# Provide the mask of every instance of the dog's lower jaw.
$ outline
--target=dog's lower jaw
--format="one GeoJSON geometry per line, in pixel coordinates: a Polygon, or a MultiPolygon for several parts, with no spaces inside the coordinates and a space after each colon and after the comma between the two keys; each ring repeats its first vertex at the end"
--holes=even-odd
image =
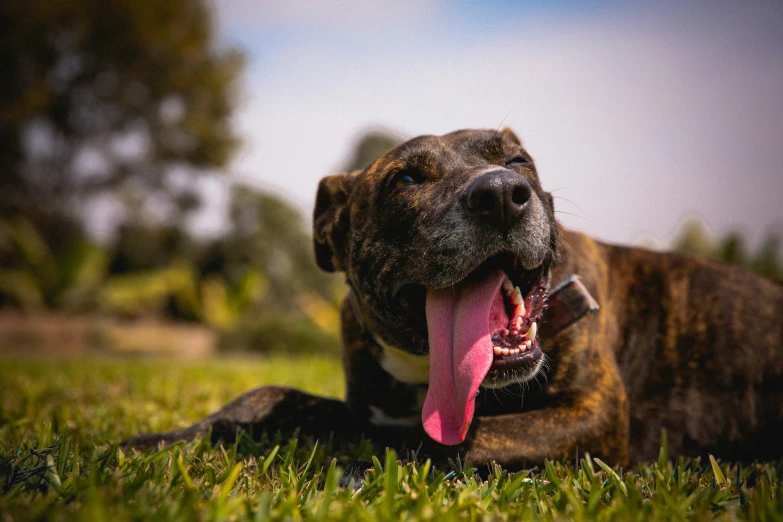
{"type": "Polygon", "coordinates": [[[546,354],[540,353],[534,361],[522,368],[508,369],[509,370],[499,369],[494,369],[489,372],[480,387],[490,389],[501,389],[513,384],[523,384],[529,381],[535,380],[546,366],[546,354]]]}

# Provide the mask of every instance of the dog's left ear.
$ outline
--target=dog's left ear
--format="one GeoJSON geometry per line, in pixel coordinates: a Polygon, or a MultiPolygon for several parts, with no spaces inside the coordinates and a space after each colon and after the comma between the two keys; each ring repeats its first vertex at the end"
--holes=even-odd
{"type": "Polygon", "coordinates": [[[313,216],[313,232],[315,256],[317,265],[328,273],[344,269],[340,262],[345,249],[345,241],[349,225],[348,201],[356,178],[350,174],[335,174],[322,179],[319,184],[313,216]]]}
{"type": "Polygon", "coordinates": [[[522,145],[521,141],[517,135],[508,127],[505,127],[501,132],[500,134],[505,138],[521,146],[522,145]]]}

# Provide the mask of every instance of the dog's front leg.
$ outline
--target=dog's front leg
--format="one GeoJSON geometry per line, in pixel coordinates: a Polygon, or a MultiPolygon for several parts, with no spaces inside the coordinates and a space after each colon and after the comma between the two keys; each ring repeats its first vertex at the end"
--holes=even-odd
{"type": "Polygon", "coordinates": [[[158,448],[181,441],[187,441],[210,434],[213,444],[220,441],[232,442],[238,432],[243,431],[256,436],[264,431],[273,432],[279,430],[285,433],[292,433],[298,429],[301,435],[324,438],[334,433],[337,437],[357,438],[362,429],[362,424],[348,409],[343,401],[311,395],[295,389],[275,386],[263,386],[242,395],[214,413],[187,428],[161,433],[141,434],[124,441],[124,445],[142,449],[154,447],[158,448]]]}
{"type": "Polygon", "coordinates": [[[621,378],[613,363],[582,365],[578,370],[568,371],[570,386],[566,385],[559,389],[558,378],[548,388],[547,404],[539,408],[517,413],[481,416],[475,418],[463,448],[470,453],[472,463],[481,464],[494,461],[512,467],[542,463],[546,459],[558,459],[564,456],[572,457],[577,451],[581,453],[587,452],[600,456],[613,464],[622,465],[628,463],[628,453],[630,422],[629,401],[621,378]]]}
{"type": "Polygon", "coordinates": [[[576,400],[569,404],[521,413],[479,417],[475,421],[464,446],[474,464],[486,464],[494,461],[513,468],[541,463],[546,459],[558,459],[565,455],[570,458],[577,452],[601,456],[613,464],[624,465],[628,460],[628,436],[629,426],[627,402],[624,397],[608,397],[595,393],[576,400]]]}

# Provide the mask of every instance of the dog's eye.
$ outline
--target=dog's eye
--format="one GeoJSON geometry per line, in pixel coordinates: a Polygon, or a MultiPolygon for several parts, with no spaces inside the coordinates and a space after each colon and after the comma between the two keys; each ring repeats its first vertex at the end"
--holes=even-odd
{"type": "Polygon", "coordinates": [[[522,155],[517,155],[510,159],[511,160],[506,161],[506,166],[517,165],[521,165],[530,163],[529,159],[526,157],[522,155]]]}
{"type": "Polygon", "coordinates": [[[397,172],[394,175],[391,182],[391,186],[398,189],[420,184],[422,180],[420,173],[413,170],[406,169],[397,172]]]}

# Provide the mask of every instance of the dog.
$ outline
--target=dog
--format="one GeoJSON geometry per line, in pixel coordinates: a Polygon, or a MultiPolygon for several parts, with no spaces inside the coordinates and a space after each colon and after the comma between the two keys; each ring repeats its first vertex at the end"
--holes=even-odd
{"type": "Polygon", "coordinates": [[[345,401],[321,398],[288,388],[265,386],[244,394],[218,412],[181,431],[137,436],[126,442],[137,447],[159,446],[210,434],[213,441],[233,440],[237,432],[281,431],[356,441],[362,433],[391,447],[415,449],[439,462],[466,453],[474,464],[495,462],[511,469],[587,451],[619,466],[657,458],[665,429],[670,456],[715,456],[733,460],[770,459],[783,455],[783,285],[733,266],[686,255],[610,245],[565,229],[556,222],[552,196],[543,189],[534,162],[512,130],[462,130],[442,136],[421,136],[396,147],[360,172],[329,175],[319,185],[313,219],[315,258],[322,270],[344,272],[350,290],[340,310],[347,392],[345,401]]]}

